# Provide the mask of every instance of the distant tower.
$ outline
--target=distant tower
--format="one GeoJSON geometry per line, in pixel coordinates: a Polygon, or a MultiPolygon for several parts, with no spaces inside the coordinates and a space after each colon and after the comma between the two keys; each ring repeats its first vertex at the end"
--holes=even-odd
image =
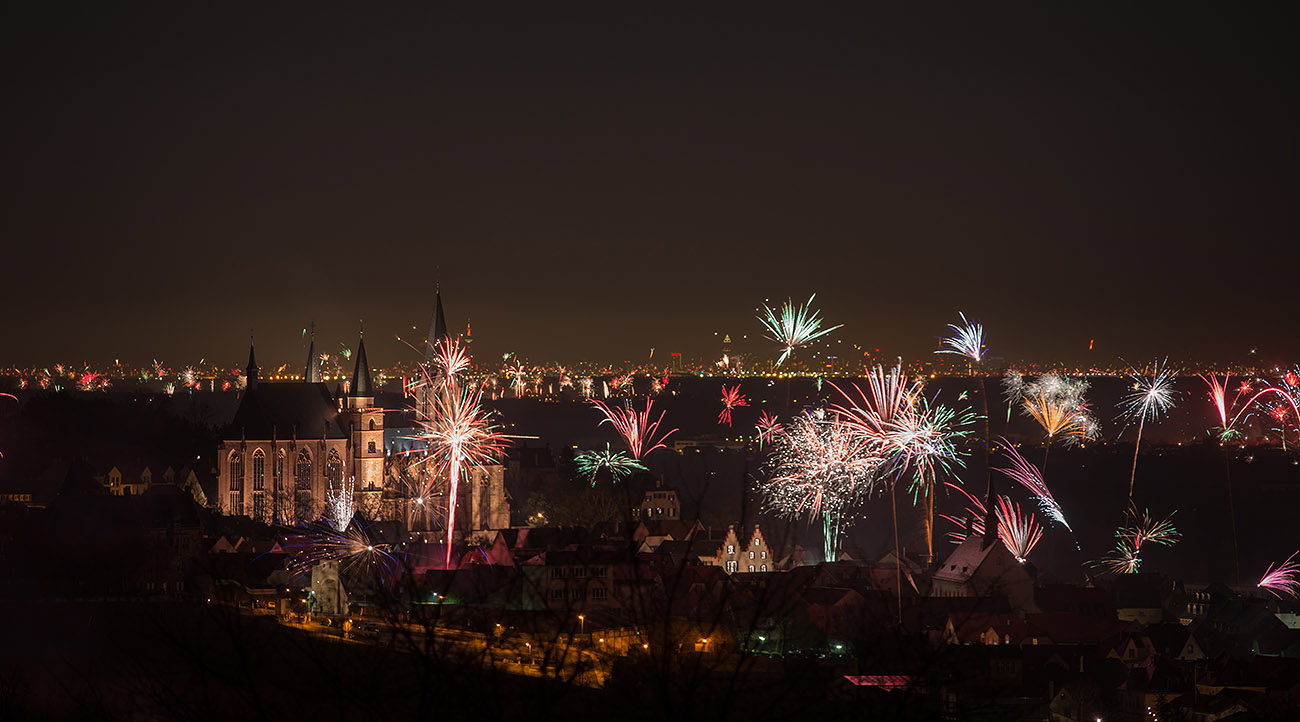
{"type": "Polygon", "coordinates": [[[385,450],[383,445],[384,427],[383,411],[374,404],[375,393],[362,336],[356,354],[356,360],[350,388],[345,401],[345,408],[349,429],[352,473],[355,487],[356,508],[368,518],[373,519],[379,507],[384,475],[385,450]]]}
{"type": "Polygon", "coordinates": [[[722,354],[729,356],[731,352],[731,340],[729,334],[724,334],[723,344],[722,349],[722,354]]]}
{"type": "Polygon", "coordinates": [[[467,316],[466,330],[464,337],[464,348],[467,355],[471,355],[470,352],[472,345],[472,330],[470,320],[467,316]]]}
{"type": "Polygon", "coordinates": [[[320,365],[320,359],[315,350],[314,327],[314,320],[311,324],[311,339],[304,376],[306,382],[311,383],[321,383],[322,379],[320,365]]]}

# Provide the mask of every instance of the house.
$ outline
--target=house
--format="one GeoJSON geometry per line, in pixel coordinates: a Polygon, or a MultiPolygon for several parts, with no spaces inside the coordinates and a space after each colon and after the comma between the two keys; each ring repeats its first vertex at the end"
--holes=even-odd
{"type": "Polygon", "coordinates": [[[642,501],[638,506],[633,507],[631,511],[633,519],[655,520],[660,519],[679,519],[681,515],[681,506],[676,489],[655,488],[645,492],[642,501]]]}
{"type": "Polygon", "coordinates": [[[956,597],[997,595],[1006,597],[1014,609],[1034,612],[1038,611],[1034,598],[1034,581],[1023,565],[1016,561],[1007,549],[995,539],[986,544],[982,536],[968,535],[934,573],[931,595],[956,597]]]}
{"type": "Polygon", "coordinates": [[[749,573],[770,571],[774,569],[774,563],[771,556],[771,551],[757,523],[752,532],[745,536],[743,542],[734,525],[730,525],[712,555],[702,551],[698,556],[702,563],[723,567],[728,574],[743,572],[749,573]]]}

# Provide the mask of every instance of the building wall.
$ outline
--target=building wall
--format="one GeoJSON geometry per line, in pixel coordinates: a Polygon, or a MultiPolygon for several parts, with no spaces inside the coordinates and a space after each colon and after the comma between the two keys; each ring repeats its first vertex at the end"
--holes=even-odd
{"type": "Polygon", "coordinates": [[[258,495],[262,499],[260,520],[266,522],[300,523],[314,520],[320,516],[326,492],[325,466],[331,451],[338,453],[345,475],[351,466],[347,439],[299,440],[259,440],[223,441],[218,452],[218,491],[215,505],[223,514],[255,517],[258,495]],[[305,449],[311,462],[309,478],[303,480],[305,489],[299,494],[297,474],[298,460],[305,449]],[[278,491],[275,487],[275,467],[279,452],[284,452],[283,485],[278,491]],[[262,489],[256,489],[255,460],[259,450],[263,453],[262,489]],[[240,471],[239,478],[235,477],[235,470],[240,471]]]}

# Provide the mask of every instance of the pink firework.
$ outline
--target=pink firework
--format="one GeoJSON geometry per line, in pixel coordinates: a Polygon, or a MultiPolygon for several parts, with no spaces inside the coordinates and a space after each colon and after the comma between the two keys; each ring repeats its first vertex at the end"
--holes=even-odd
{"type": "Polygon", "coordinates": [[[783,428],[775,416],[772,416],[765,411],[762,411],[756,424],[757,438],[760,446],[773,443],[776,437],[783,432],[783,428]]]}
{"type": "Polygon", "coordinates": [[[433,361],[432,368],[426,370],[430,382],[435,385],[449,385],[454,383],[456,376],[467,369],[470,364],[470,358],[468,353],[460,344],[457,338],[448,336],[437,344],[433,361]]]}
{"type": "Polygon", "coordinates": [[[429,415],[418,420],[422,430],[416,437],[427,441],[430,448],[430,457],[440,469],[446,469],[448,476],[447,564],[450,559],[458,492],[462,469],[466,466],[479,466],[491,463],[505,448],[506,440],[496,429],[487,411],[481,406],[482,386],[476,384],[465,386],[453,383],[441,388],[431,395],[429,415]]]}
{"type": "Polygon", "coordinates": [[[1046,484],[1039,469],[1028,462],[1019,454],[1011,443],[1003,437],[1002,444],[1011,462],[1011,469],[998,469],[1023,486],[1034,495],[1042,511],[1049,517],[1058,522],[1068,530],[1073,531],[1064,516],[1060,506],[1054,498],[1046,484]]]}
{"type": "Polygon", "coordinates": [[[1300,598],[1300,560],[1295,559],[1300,552],[1295,552],[1285,562],[1275,568],[1271,564],[1256,586],[1280,597],[1287,595],[1300,598]]]}
{"type": "Polygon", "coordinates": [[[730,389],[724,384],[722,387],[722,398],[723,408],[719,415],[719,423],[727,425],[728,427],[732,426],[732,410],[738,407],[746,407],[749,405],[746,397],[741,393],[739,384],[730,389]]]}
{"type": "Polygon", "coordinates": [[[616,376],[611,379],[611,387],[616,391],[624,390],[631,391],[633,382],[633,373],[627,373],[627,374],[616,376]]]}
{"type": "Polygon", "coordinates": [[[653,401],[647,398],[644,410],[639,412],[628,407],[612,408],[600,400],[593,399],[589,401],[600,409],[606,418],[599,423],[610,423],[624,440],[633,459],[640,460],[646,455],[660,448],[666,448],[663,442],[673,433],[678,430],[675,428],[660,435],[658,429],[665,413],[661,411],[657,418],[651,420],[653,401]]]}
{"type": "MultiPolygon", "coordinates": [[[[998,538],[1019,562],[1025,562],[1029,554],[1041,539],[1044,532],[1032,512],[1026,512],[1005,496],[999,496],[995,512],[998,522],[998,538]]],[[[966,539],[965,526],[969,520],[971,535],[983,537],[986,508],[982,501],[967,492],[957,484],[945,482],[946,486],[961,493],[967,500],[966,518],[961,518],[941,513],[940,517],[958,526],[962,530],[948,533],[949,538],[956,542],[966,539]]]]}

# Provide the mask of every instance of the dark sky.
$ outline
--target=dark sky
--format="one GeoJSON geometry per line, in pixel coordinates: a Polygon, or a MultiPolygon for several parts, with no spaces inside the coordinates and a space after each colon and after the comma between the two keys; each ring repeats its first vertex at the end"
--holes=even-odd
{"type": "Polygon", "coordinates": [[[1292,19],[1220,4],[1211,10],[1052,3],[1014,5],[905,3],[848,14],[802,6],[669,11],[636,2],[562,11],[553,4],[456,3],[452,9],[333,11],[304,2],[290,7],[172,4],[145,11],[132,4],[23,3],[3,17],[5,105],[3,116],[5,363],[242,359],[253,326],[264,363],[301,357],[300,329],[315,318],[324,344],[352,343],[363,317],[372,362],[409,358],[393,335],[424,337],[440,277],[450,324],[471,316],[479,355],[511,350],[536,358],[644,359],[649,350],[712,353],[715,331],[757,334],[753,310],[763,300],[812,294],[840,337],[911,356],[926,354],[960,310],[987,323],[993,354],[1040,360],[1082,357],[1095,337],[1098,357],[1242,359],[1249,350],[1294,362],[1300,354],[1297,314],[1297,50],[1292,19]]]}

